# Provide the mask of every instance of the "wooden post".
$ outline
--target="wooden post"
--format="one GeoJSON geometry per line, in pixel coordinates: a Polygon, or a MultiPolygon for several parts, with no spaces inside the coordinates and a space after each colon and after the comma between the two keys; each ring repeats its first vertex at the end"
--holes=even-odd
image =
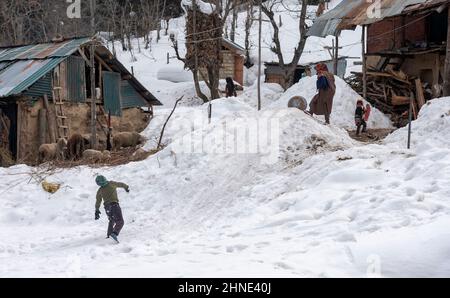
{"type": "Polygon", "coordinates": [[[52,117],[52,114],[49,105],[48,97],[47,94],[44,94],[43,102],[44,104],[44,108],[45,108],[47,112],[46,112],[48,131],[48,133],[50,137],[50,143],[56,143],[57,134],[56,131],[56,126],[55,121],[56,123],[56,118],[52,117]]]}
{"type": "Polygon", "coordinates": [[[43,108],[39,110],[38,118],[39,124],[38,130],[39,128],[39,145],[45,144],[47,143],[46,139],[47,135],[47,110],[44,108],[43,108]]]}
{"type": "Polygon", "coordinates": [[[21,133],[22,125],[21,120],[22,122],[22,107],[20,103],[18,103],[17,106],[17,129],[16,148],[16,161],[19,161],[21,157],[20,144],[21,133]]]}
{"type": "Polygon", "coordinates": [[[338,60],[339,54],[339,33],[337,33],[335,37],[336,43],[335,41],[335,46],[334,63],[334,73],[337,77],[338,73],[338,64],[339,58],[338,60]]]}
{"type": "Polygon", "coordinates": [[[410,149],[411,147],[411,135],[412,123],[413,105],[413,95],[411,92],[410,97],[409,113],[408,118],[408,134],[407,149],[410,149]]]}
{"type": "Polygon", "coordinates": [[[362,60],[363,82],[363,98],[366,99],[367,99],[367,68],[366,49],[366,25],[363,25],[362,28],[362,40],[361,38],[362,44],[362,60]]]}
{"type": "Polygon", "coordinates": [[[445,97],[450,96],[450,6],[449,4],[448,10],[448,14],[447,43],[447,47],[445,63],[444,80],[444,95],[445,97]]]}
{"type": "Polygon", "coordinates": [[[261,77],[262,49],[262,22],[262,0],[259,0],[259,38],[258,45],[259,49],[258,50],[258,79],[257,77],[258,82],[258,86],[257,90],[258,96],[258,111],[262,110],[261,109],[261,77]]]}
{"type": "Polygon", "coordinates": [[[167,55],[167,64],[170,64],[170,56],[168,52],[167,55]]]}
{"type": "Polygon", "coordinates": [[[96,109],[96,101],[95,70],[95,45],[91,43],[90,50],[90,55],[91,65],[90,69],[91,91],[91,148],[94,149],[96,148],[97,139],[96,132],[96,124],[97,120],[96,109]]]}

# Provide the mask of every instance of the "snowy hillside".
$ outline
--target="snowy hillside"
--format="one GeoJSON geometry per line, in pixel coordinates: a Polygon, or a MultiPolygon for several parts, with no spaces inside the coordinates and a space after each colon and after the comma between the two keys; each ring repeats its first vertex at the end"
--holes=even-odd
{"type": "MultiPolygon", "coordinates": [[[[112,168],[94,169],[83,167],[58,172],[47,179],[63,183],[63,188],[54,195],[47,194],[29,176],[36,170],[23,166],[0,170],[2,197],[0,237],[1,276],[208,276],[363,276],[380,274],[384,276],[445,276],[450,270],[446,251],[450,248],[448,231],[450,160],[448,142],[450,98],[434,100],[413,124],[413,139],[426,141],[412,150],[404,150],[404,137],[378,145],[358,145],[336,126],[327,127],[296,110],[273,111],[272,119],[279,119],[280,139],[280,153],[275,163],[262,162],[263,154],[220,154],[223,143],[221,122],[227,117],[242,127],[244,119],[264,118],[269,111],[259,114],[250,107],[236,100],[221,100],[214,103],[215,117],[211,126],[169,128],[166,140],[174,140],[165,150],[145,161],[112,168]],[[112,179],[127,182],[131,187],[130,194],[120,193],[126,224],[121,238],[122,244],[114,246],[104,238],[106,219],[104,213],[100,223],[93,220],[95,185],[93,179],[99,172],[112,179]],[[176,142],[190,134],[194,144],[214,138],[213,151],[185,153],[176,142]],[[422,133],[428,127],[436,128],[433,134],[422,133]]],[[[145,134],[150,137],[158,131],[163,115],[150,125],[145,134]]],[[[184,107],[173,121],[179,123],[183,115],[194,113],[194,108],[184,107]]]]}
{"type": "MultiPolygon", "coordinates": [[[[185,99],[167,125],[163,141],[165,149],[143,161],[113,167],[93,168],[84,166],[68,169],[47,170],[20,165],[0,170],[0,277],[380,277],[442,277],[450,275],[450,233],[448,229],[450,209],[450,98],[437,99],[424,106],[418,119],[412,123],[412,150],[406,150],[407,128],[399,129],[382,142],[365,144],[353,140],[346,130],[353,126],[354,105],[358,96],[341,80],[337,78],[337,91],[330,125],[323,125],[320,118],[313,118],[298,110],[287,108],[287,101],[296,94],[311,100],[316,91],[315,78],[304,78],[285,93],[277,84],[262,84],[263,111],[256,111],[256,85],[252,81],[238,97],[213,101],[211,124],[207,117],[208,106],[196,98],[192,83],[182,76],[182,63],[173,58],[167,66],[168,36],[158,43],[153,41],[151,51],[136,52],[137,61],[132,62],[129,52],[118,52],[118,56],[165,105],[156,109],[154,118],[142,134],[148,138],[145,149],[154,149],[162,127],[176,99],[184,94],[185,99]],[[120,190],[119,195],[125,221],[119,245],[106,238],[107,217],[103,209],[99,222],[94,220],[95,195],[98,188],[94,179],[99,174],[130,185],[130,194],[120,190]],[[43,190],[40,181],[44,179],[63,184],[53,196],[43,190]]],[[[386,116],[374,109],[370,123],[370,128],[389,128],[391,124],[386,116]]],[[[183,39],[184,19],[171,21],[171,30],[178,32],[178,38],[183,39]]],[[[294,25],[284,13],[285,30],[294,25]]],[[[352,32],[349,36],[357,41],[359,34],[352,32]]]]}

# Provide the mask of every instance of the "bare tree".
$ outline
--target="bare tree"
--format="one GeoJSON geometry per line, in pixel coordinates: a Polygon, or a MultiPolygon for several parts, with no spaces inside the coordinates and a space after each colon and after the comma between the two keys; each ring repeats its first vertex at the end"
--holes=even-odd
{"type": "Polygon", "coordinates": [[[284,83],[283,86],[286,89],[292,85],[295,71],[305,46],[307,37],[306,34],[308,28],[306,24],[307,10],[308,0],[298,0],[301,7],[298,26],[300,37],[297,45],[294,51],[293,59],[289,62],[285,61],[280,40],[279,31],[280,33],[279,26],[275,19],[274,7],[278,5],[282,5],[282,0],[270,0],[262,5],[262,11],[269,19],[274,31],[273,38],[273,45],[271,49],[277,56],[279,65],[283,72],[284,83]]]}
{"type": "Polygon", "coordinates": [[[250,2],[246,4],[247,8],[247,15],[245,25],[245,43],[246,67],[250,68],[254,65],[251,60],[250,53],[251,46],[250,39],[250,34],[251,30],[254,20],[254,6],[252,2],[250,2]]]}

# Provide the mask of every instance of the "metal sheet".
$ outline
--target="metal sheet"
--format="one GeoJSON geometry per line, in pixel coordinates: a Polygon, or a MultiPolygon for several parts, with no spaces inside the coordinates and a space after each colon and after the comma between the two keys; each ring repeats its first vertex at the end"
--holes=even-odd
{"type": "Polygon", "coordinates": [[[147,102],[146,101],[130,84],[127,80],[122,80],[121,83],[121,102],[122,108],[144,107],[148,106],[147,102]]]}
{"type": "Polygon", "coordinates": [[[86,102],[86,82],[85,63],[83,58],[74,56],[70,56],[66,61],[67,65],[67,69],[66,73],[67,75],[66,79],[67,85],[67,100],[75,102],[86,102]]]}
{"type": "Polygon", "coordinates": [[[307,34],[309,36],[315,36],[324,37],[328,35],[337,35],[342,30],[354,30],[357,25],[368,25],[382,20],[386,18],[425,9],[430,8],[444,4],[448,4],[450,0],[381,0],[381,9],[379,14],[368,13],[372,5],[374,5],[373,1],[359,0],[344,0],[333,9],[315,20],[314,24],[312,25],[307,34]]]}
{"type": "Polygon", "coordinates": [[[105,110],[107,113],[111,112],[111,115],[117,116],[121,116],[121,112],[122,106],[121,108],[120,91],[120,82],[121,78],[120,73],[110,72],[103,72],[103,76],[104,104],[105,110]]]}
{"type": "Polygon", "coordinates": [[[51,99],[53,98],[52,91],[52,77],[51,72],[49,72],[41,78],[35,83],[26,91],[25,90],[24,95],[36,98],[40,98],[44,96],[44,94],[47,94],[48,98],[51,99]]]}
{"type": "Polygon", "coordinates": [[[71,55],[78,50],[81,45],[86,43],[90,41],[90,38],[81,38],[77,39],[69,40],[58,43],[47,43],[43,44],[31,45],[10,48],[0,49],[0,61],[28,60],[35,59],[43,59],[61,57],[67,57],[71,55]]]}
{"type": "Polygon", "coordinates": [[[66,58],[52,58],[45,60],[32,60],[18,61],[8,66],[7,68],[0,72],[0,97],[5,97],[20,94],[64,60],[66,58]]]}

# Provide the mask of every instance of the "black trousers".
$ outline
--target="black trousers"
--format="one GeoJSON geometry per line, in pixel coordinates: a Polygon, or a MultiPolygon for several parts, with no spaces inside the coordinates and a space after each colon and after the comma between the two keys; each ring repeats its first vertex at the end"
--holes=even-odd
{"type": "Polygon", "coordinates": [[[359,135],[361,131],[361,127],[362,127],[362,131],[363,133],[366,132],[367,128],[367,124],[365,120],[363,119],[358,119],[356,120],[357,126],[356,136],[357,135],[359,135]]]}
{"type": "Polygon", "coordinates": [[[113,231],[118,236],[120,232],[124,225],[124,222],[121,209],[119,204],[117,203],[111,203],[106,205],[105,206],[105,210],[109,220],[107,235],[109,237],[113,231]]]}

